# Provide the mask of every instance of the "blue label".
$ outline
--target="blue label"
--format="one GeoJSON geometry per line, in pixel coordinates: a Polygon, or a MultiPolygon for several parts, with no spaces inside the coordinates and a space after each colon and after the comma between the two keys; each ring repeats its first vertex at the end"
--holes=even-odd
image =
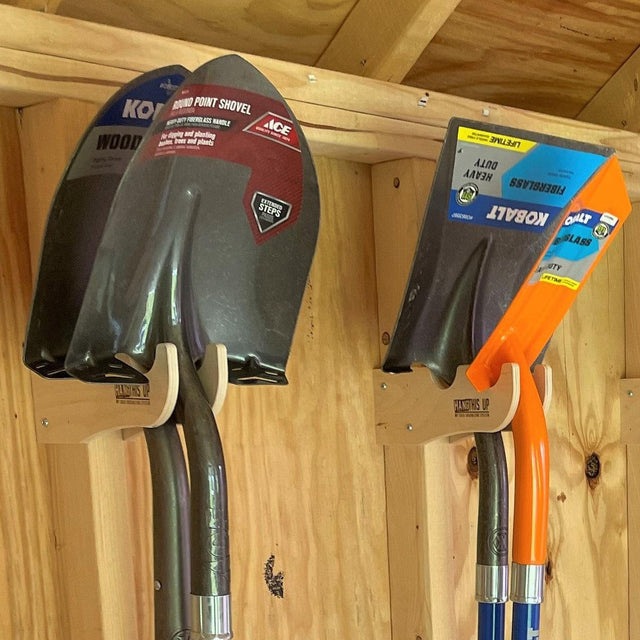
{"type": "Polygon", "coordinates": [[[597,253],[600,248],[600,240],[604,240],[610,233],[614,225],[601,221],[601,214],[592,210],[584,209],[567,218],[542,260],[548,260],[554,258],[559,258],[574,262],[590,256],[597,253]]]}
{"type": "Polygon", "coordinates": [[[453,189],[450,194],[449,209],[449,219],[501,228],[518,229],[531,232],[540,233],[549,225],[553,223],[562,208],[555,206],[541,206],[529,205],[519,200],[513,200],[491,196],[477,195],[472,202],[463,205],[459,204],[459,192],[453,189]]]}
{"type": "Polygon", "coordinates": [[[114,103],[102,116],[97,123],[97,126],[131,126],[148,127],[156,114],[168,99],[178,88],[185,78],[182,74],[173,74],[157,77],[133,88],[114,103]]]}
{"type": "Polygon", "coordinates": [[[536,142],[534,133],[527,139],[503,135],[497,136],[483,130],[460,126],[456,140],[455,157],[451,179],[448,218],[456,221],[536,233],[555,227],[559,214],[606,161],[609,156],[536,142]]]}
{"type": "Polygon", "coordinates": [[[607,159],[600,155],[547,145],[538,144],[515,165],[504,173],[502,180],[503,197],[532,204],[541,204],[563,208],[602,164],[607,159]]]}

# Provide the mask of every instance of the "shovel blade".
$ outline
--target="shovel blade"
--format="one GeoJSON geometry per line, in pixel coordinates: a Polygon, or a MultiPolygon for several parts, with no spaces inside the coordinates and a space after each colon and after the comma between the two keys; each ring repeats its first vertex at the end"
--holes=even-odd
{"type": "Polygon", "coordinates": [[[447,384],[452,383],[458,365],[469,364],[497,325],[560,223],[563,211],[573,196],[604,163],[612,153],[611,149],[495,125],[453,119],[449,125],[435,176],[403,302],[383,367],[387,371],[406,371],[415,363],[422,363],[447,384]]]}
{"type": "Polygon", "coordinates": [[[188,71],[180,66],[170,66],[144,74],[123,87],[101,109],[79,143],[62,177],[53,200],[45,232],[38,274],[24,348],[24,362],[32,370],[45,377],[68,377],[64,362],[111,205],[122,176],[152,119],[161,106],[178,88],[188,71]]]}
{"type": "Polygon", "coordinates": [[[222,343],[228,348],[230,382],[286,382],[285,367],[317,237],[319,221],[319,197],[314,165],[301,129],[280,94],[264,76],[238,55],[217,58],[197,69],[160,113],[124,176],[108,220],[65,365],[75,377],[93,381],[141,380],[141,375],[115,358],[116,353],[126,353],[144,367],[150,366],[157,342],[171,341],[173,328],[180,326],[194,362],[203,357],[207,343],[222,343]]]}

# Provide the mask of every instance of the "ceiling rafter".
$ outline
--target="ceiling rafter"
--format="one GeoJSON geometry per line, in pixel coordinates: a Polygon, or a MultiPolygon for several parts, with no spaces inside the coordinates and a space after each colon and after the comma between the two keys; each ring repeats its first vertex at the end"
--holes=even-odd
{"type": "Polygon", "coordinates": [[[600,89],[596,94],[584,107],[576,117],[580,120],[600,124],[637,132],[640,131],[640,46],[600,89]]]}
{"type": "Polygon", "coordinates": [[[459,4],[460,0],[406,0],[402,2],[391,2],[387,0],[359,0],[325,50],[316,62],[316,66],[391,82],[401,82],[442,26],[459,4]]]}

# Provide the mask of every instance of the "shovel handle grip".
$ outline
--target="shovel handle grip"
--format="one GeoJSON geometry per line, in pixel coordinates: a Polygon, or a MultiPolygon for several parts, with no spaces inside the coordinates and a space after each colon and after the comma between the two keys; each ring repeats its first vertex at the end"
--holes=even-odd
{"type": "Polygon", "coordinates": [[[517,361],[520,366],[520,401],[512,422],[515,457],[515,497],[514,501],[513,562],[523,565],[543,565],[546,561],[547,529],[549,505],[549,448],[545,417],[541,401],[532,375],[523,355],[519,354],[517,361]]]}

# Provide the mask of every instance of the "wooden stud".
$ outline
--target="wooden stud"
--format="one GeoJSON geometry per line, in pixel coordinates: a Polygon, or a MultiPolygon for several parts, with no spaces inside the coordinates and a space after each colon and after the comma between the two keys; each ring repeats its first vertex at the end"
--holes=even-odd
{"type": "Polygon", "coordinates": [[[0,511],[2,519],[0,530],[0,625],[0,638],[45,638],[49,640],[64,639],[64,609],[61,602],[61,590],[57,579],[55,542],[50,495],[50,485],[46,470],[47,454],[36,442],[29,374],[20,361],[31,292],[28,239],[17,118],[14,109],[0,109],[0,442],[0,511]]]}
{"type": "MultiPolygon", "coordinates": [[[[65,622],[64,636],[70,640],[128,640],[136,626],[133,574],[131,570],[132,542],[126,496],[126,470],[123,444],[120,434],[107,432],[85,444],[47,446],[49,479],[56,544],[55,549],[65,622]]],[[[41,241],[38,235],[42,233],[53,193],[70,155],[96,109],[87,105],[68,101],[62,103],[34,106],[23,110],[21,118],[21,140],[27,213],[29,222],[32,264],[37,264],[41,241]]]]}
{"type": "Polygon", "coordinates": [[[461,0],[410,0],[400,3],[391,3],[384,0],[359,0],[315,64],[320,67],[391,82],[401,82],[441,27],[457,7],[461,0]]]}
{"type": "Polygon", "coordinates": [[[640,445],[640,379],[636,378],[626,378],[620,380],[619,386],[620,398],[621,428],[621,443],[629,445],[640,445]]]}
{"type": "MultiPolygon", "coordinates": [[[[454,474],[450,466],[449,443],[441,439],[422,447],[384,446],[391,618],[392,637],[397,639],[434,638],[447,638],[457,626],[453,597],[454,587],[452,562],[454,533],[451,511],[451,491],[454,474]]],[[[378,343],[382,360],[395,324],[398,311],[402,301],[436,164],[419,158],[377,164],[372,169],[373,219],[374,224],[378,291],[378,343]]]]}
{"type": "Polygon", "coordinates": [[[640,48],[638,48],[601,88],[596,94],[582,109],[576,118],[580,120],[593,123],[602,124],[636,132],[640,131],[640,101],[639,97],[640,67],[640,48]]]}

